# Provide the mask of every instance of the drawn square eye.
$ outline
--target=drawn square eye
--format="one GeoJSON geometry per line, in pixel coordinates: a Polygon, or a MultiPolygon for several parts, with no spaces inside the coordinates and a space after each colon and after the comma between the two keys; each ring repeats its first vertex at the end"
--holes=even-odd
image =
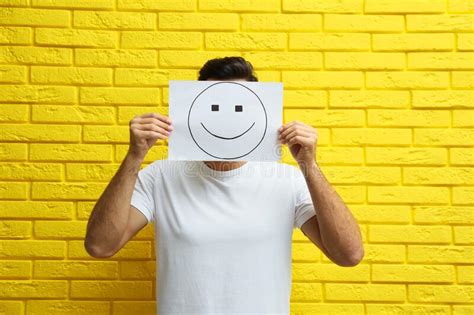
{"type": "Polygon", "coordinates": [[[215,104],[211,105],[211,111],[219,111],[219,105],[215,104]]]}
{"type": "Polygon", "coordinates": [[[238,112],[242,112],[243,110],[243,106],[241,105],[235,105],[235,111],[238,112]]]}

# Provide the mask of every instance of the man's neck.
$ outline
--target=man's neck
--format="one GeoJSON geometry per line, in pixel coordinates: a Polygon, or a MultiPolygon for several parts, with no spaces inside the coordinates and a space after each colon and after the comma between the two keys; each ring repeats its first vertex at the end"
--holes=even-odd
{"type": "Polygon", "coordinates": [[[221,171],[228,171],[236,169],[242,166],[247,162],[243,161],[231,161],[227,162],[217,161],[204,161],[205,164],[210,168],[214,170],[221,171]]]}

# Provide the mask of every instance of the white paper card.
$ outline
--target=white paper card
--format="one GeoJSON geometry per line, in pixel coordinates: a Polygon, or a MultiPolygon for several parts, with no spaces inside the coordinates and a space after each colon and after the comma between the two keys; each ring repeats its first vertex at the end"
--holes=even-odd
{"type": "Polygon", "coordinates": [[[278,142],[277,130],[282,124],[282,107],[283,87],[282,83],[277,83],[238,81],[169,81],[169,114],[174,128],[169,137],[168,144],[168,160],[204,160],[277,161],[281,159],[281,146],[278,142]]]}

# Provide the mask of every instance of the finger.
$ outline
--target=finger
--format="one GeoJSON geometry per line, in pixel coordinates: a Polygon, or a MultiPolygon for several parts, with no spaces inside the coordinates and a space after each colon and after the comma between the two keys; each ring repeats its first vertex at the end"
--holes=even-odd
{"type": "Polygon", "coordinates": [[[280,138],[284,138],[285,137],[289,134],[295,131],[296,130],[305,131],[305,129],[301,128],[301,126],[294,124],[286,129],[280,133],[280,138]]]}
{"type": "Polygon", "coordinates": [[[149,130],[146,131],[142,130],[136,130],[136,134],[141,137],[143,137],[146,139],[165,139],[168,138],[164,135],[158,132],[149,130]]]}
{"type": "Polygon", "coordinates": [[[299,144],[304,146],[312,144],[311,143],[311,139],[308,137],[297,135],[295,135],[286,142],[290,145],[297,144],[299,144]]]}
{"type": "Polygon", "coordinates": [[[142,115],[137,118],[155,118],[160,120],[166,123],[171,124],[172,122],[170,118],[164,115],[163,115],[156,113],[149,113],[142,115]]]}
{"type": "Polygon", "coordinates": [[[173,129],[172,125],[162,121],[155,118],[141,118],[138,123],[141,124],[154,124],[159,126],[165,129],[169,130],[173,130],[173,129]]]}
{"type": "Polygon", "coordinates": [[[281,126],[279,129],[279,131],[283,131],[290,127],[294,126],[295,125],[295,121],[291,121],[293,122],[290,122],[281,126]]]}
{"type": "Polygon", "coordinates": [[[137,125],[137,129],[147,131],[153,131],[161,133],[167,136],[169,135],[169,132],[163,128],[151,123],[149,124],[139,124],[137,125]]]}
{"type": "Polygon", "coordinates": [[[295,136],[297,136],[310,137],[311,135],[310,133],[304,130],[299,129],[295,129],[290,133],[283,138],[287,141],[295,136]]]}

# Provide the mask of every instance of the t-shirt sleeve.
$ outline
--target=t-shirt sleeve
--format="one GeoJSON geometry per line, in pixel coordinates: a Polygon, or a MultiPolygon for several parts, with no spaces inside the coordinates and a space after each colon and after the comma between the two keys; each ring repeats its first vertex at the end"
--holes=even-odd
{"type": "Polygon", "coordinates": [[[294,228],[300,228],[308,220],[312,217],[316,215],[316,212],[312,202],[311,196],[308,189],[305,179],[303,175],[299,169],[296,169],[294,179],[295,203],[295,213],[294,228]]]}
{"type": "Polygon", "coordinates": [[[135,186],[132,195],[131,202],[131,206],[135,207],[142,213],[143,213],[149,223],[155,220],[154,182],[155,174],[157,168],[155,164],[151,164],[139,171],[135,186]]]}

